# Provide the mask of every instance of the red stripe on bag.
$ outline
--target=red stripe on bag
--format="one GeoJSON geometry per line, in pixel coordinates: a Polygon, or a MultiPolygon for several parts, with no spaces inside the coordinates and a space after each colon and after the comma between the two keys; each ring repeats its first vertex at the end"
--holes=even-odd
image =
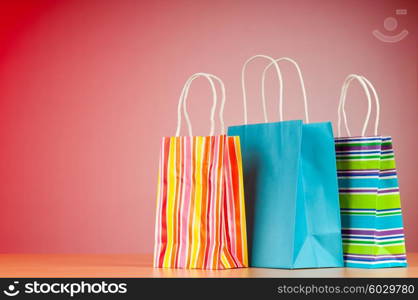
{"type": "Polygon", "coordinates": [[[176,167],[175,165],[176,171],[176,189],[173,208],[174,209],[173,218],[174,218],[173,223],[173,245],[171,261],[171,265],[178,268],[177,261],[179,245],[179,235],[180,233],[178,221],[179,222],[178,212],[180,201],[181,195],[180,191],[181,183],[182,161],[181,152],[181,140],[180,136],[175,138],[176,144],[176,167]]]}
{"type": "Polygon", "coordinates": [[[212,268],[217,269],[221,264],[220,255],[221,257],[222,237],[222,217],[221,219],[222,211],[222,204],[221,200],[224,187],[223,186],[223,176],[222,172],[223,168],[224,148],[224,144],[222,138],[219,137],[218,140],[219,145],[218,146],[218,162],[217,175],[218,181],[216,195],[215,213],[216,225],[214,229],[215,237],[214,241],[216,245],[214,249],[213,260],[212,268]]]}
{"type": "Polygon", "coordinates": [[[187,254],[188,252],[187,259],[186,268],[190,268],[191,264],[192,240],[193,242],[193,226],[192,228],[193,222],[192,223],[193,218],[193,214],[195,202],[196,192],[195,194],[196,176],[196,171],[195,167],[196,161],[196,149],[195,149],[197,145],[196,140],[195,138],[191,137],[191,142],[192,160],[192,164],[190,172],[192,178],[191,181],[191,187],[190,204],[188,220],[189,224],[188,225],[188,234],[189,232],[188,241],[188,249],[187,254]]]}
{"type": "Polygon", "coordinates": [[[233,186],[233,199],[235,206],[234,212],[235,214],[234,218],[235,222],[236,230],[235,229],[236,237],[236,254],[238,261],[243,261],[243,254],[241,244],[242,239],[241,230],[241,226],[240,222],[241,218],[240,213],[240,196],[239,183],[240,185],[239,178],[238,165],[236,149],[236,140],[233,138],[229,138],[229,145],[231,165],[231,178],[233,186]]]}
{"type": "Polygon", "coordinates": [[[207,211],[208,193],[208,167],[210,156],[210,137],[204,138],[205,143],[204,148],[202,168],[202,196],[200,218],[201,219],[200,226],[200,245],[198,254],[197,265],[198,268],[203,268],[204,259],[204,255],[206,248],[206,238],[207,234],[206,230],[207,224],[207,214],[206,209],[207,211]]]}
{"type": "Polygon", "coordinates": [[[216,165],[215,163],[217,159],[216,154],[216,140],[215,136],[210,138],[211,143],[210,150],[211,156],[209,168],[209,174],[208,179],[209,177],[208,194],[208,207],[206,217],[208,221],[206,227],[207,237],[207,241],[206,248],[204,256],[204,268],[210,268],[209,262],[210,260],[210,252],[213,247],[213,234],[212,226],[214,222],[213,217],[213,202],[216,201],[216,190],[213,190],[212,186],[213,182],[217,178],[213,175],[216,171],[216,165]]]}

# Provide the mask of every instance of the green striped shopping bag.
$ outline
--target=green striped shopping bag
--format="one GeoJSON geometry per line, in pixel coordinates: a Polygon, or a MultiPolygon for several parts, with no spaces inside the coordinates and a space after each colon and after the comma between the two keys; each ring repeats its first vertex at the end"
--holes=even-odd
{"type": "Polygon", "coordinates": [[[351,74],[346,79],[342,87],[338,112],[338,138],[335,139],[336,145],[337,164],[341,213],[343,246],[345,267],[369,268],[402,267],[407,266],[402,215],[397,175],[391,136],[377,135],[380,109],[378,96],[372,84],[363,76],[351,74]],[[347,124],[347,119],[345,111],[345,102],[347,90],[353,79],[358,80],[365,91],[368,101],[368,110],[361,136],[352,137],[347,124]],[[364,136],[371,113],[371,96],[369,90],[371,91],[376,101],[377,111],[374,132],[374,136],[364,136]],[[343,117],[348,137],[341,137],[341,116],[343,117]]]}

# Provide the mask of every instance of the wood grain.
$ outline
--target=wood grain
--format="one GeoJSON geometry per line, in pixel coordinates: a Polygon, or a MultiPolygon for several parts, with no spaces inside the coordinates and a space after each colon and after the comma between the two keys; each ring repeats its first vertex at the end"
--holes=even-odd
{"type": "Polygon", "coordinates": [[[237,277],[334,277],[418,277],[418,253],[409,253],[407,257],[409,268],[365,269],[342,268],[308,269],[296,270],[249,268],[211,271],[205,270],[158,269],[152,267],[152,256],[148,254],[0,254],[0,277],[99,277],[237,277]]]}

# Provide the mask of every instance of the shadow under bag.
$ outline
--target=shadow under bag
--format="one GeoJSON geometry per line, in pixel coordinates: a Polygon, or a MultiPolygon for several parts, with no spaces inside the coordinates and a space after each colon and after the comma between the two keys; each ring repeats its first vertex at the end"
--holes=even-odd
{"type": "Polygon", "coordinates": [[[343,115],[348,136],[336,138],[336,149],[342,224],[342,231],[345,265],[349,267],[368,268],[401,267],[407,267],[402,216],[398,182],[391,136],[378,136],[379,108],[379,101],[378,96],[372,84],[363,76],[352,74],[347,77],[344,83],[341,94],[338,112],[338,135],[341,136],[341,114],[343,115]],[[368,111],[361,136],[351,137],[344,108],[347,90],[353,79],[358,80],[366,92],[368,103],[368,111]],[[369,87],[375,97],[377,110],[374,136],[364,136],[366,131],[371,111],[371,101],[369,87]]]}
{"type": "MultiPolygon", "coordinates": [[[[276,268],[304,268],[343,267],[340,215],[336,169],[335,146],[331,123],[327,122],[305,124],[300,120],[267,123],[267,115],[264,116],[266,123],[247,125],[247,121],[245,87],[243,85],[244,99],[245,125],[229,127],[227,134],[240,137],[242,149],[246,205],[247,209],[247,226],[249,234],[250,266],[276,268]]],[[[267,68],[274,65],[279,73],[278,65],[272,58],[259,55],[249,59],[243,67],[243,84],[246,64],[255,57],[264,57],[273,61],[267,68]]],[[[297,68],[305,96],[302,76],[296,63],[287,57],[276,60],[286,60],[292,62],[297,68]]],[[[305,97],[305,115],[308,123],[307,101],[305,97]]],[[[280,108],[283,101],[280,97],[280,108]]],[[[265,109],[264,97],[262,105],[265,109]]],[[[283,115],[280,109],[281,121],[283,115]]]]}

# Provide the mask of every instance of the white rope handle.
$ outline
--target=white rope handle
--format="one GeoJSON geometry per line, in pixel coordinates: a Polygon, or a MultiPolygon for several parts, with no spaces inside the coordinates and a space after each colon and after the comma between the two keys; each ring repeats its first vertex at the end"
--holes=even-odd
{"type": "MultiPolygon", "coordinates": [[[[282,97],[283,93],[282,75],[280,69],[278,65],[272,57],[265,55],[258,54],[260,55],[255,55],[246,60],[246,61],[243,66],[241,72],[241,80],[243,97],[244,115],[244,123],[248,125],[247,103],[246,89],[245,82],[245,73],[248,63],[257,58],[263,58],[267,59],[271,61],[271,64],[274,64],[278,76],[280,88],[280,97],[282,97]]],[[[262,103],[263,107],[263,111],[264,117],[265,122],[268,122],[266,104],[264,100],[262,103]]],[[[261,92],[264,93],[264,91],[261,92]]],[[[263,94],[262,95],[264,98],[263,94]]]]}
{"type": "Polygon", "coordinates": [[[360,75],[354,74],[349,74],[346,78],[343,84],[341,91],[338,109],[338,136],[341,136],[341,114],[343,115],[345,126],[348,136],[351,137],[351,133],[348,127],[348,123],[347,116],[345,112],[345,104],[348,88],[351,83],[354,79],[358,80],[365,92],[367,98],[368,104],[368,108],[366,118],[364,124],[363,123],[362,135],[364,135],[367,127],[371,112],[371,99],[369,91],[366,84],[363,80],[360,75]]]}
{"type": "Polygon", "coordinates": [[[190,119],[187,110],[186,100],[188,96],[189,90],[192,82],[199,77],[204,77],[208,80],[211,87],[213,98],[213,104],[211,110],[210,119],[211,123],[210,136],[214,135],[215,127],[215,113],[217,102],[217,94],[216,90],[215,85],[212,79],[214,79],[218,81],[221,87],[222,94],[221,107],[219,112],[219,116],[221,124],[221,133],[225,135],[225,129],[223,115],[224,108],[225,102],[225,88],[224,84],[220,78],[212,74],[206,73],[195,73],[189,77],[185,84],[183,88],[179,99],[178,108],[177,115],[178,113],[178,120],[177,125],[176,136],[180,136],[181,122],[181,108],[183,105],[183,111],[186,121],[188,128],[189,135],[192,136],[192,127],[190,119]]]}
{"type": "MultiPolygon", "coordinates": [[[[178,117],[176,136],[180,136],[181,122],[181,109],[184,102],[185,95],[188,91],[192,82],[197,78],[203,76],[208,80],[211,87],[213,98],[213,104],[211,110],[210,118],[211,124],[211,134],[213,134],[215,126],[215,122],[214,118],[217,101],[217,97],[215,85],[210,77],[204,73],[196,73],[191,75],[188,79],[184,85],[179,98],[178,109],[177,111],[178,117]]],[[[186,121],[188,128],[189,135],[192,136],[192,128],[190,120],[187,114],[186,121]]]]}
{"type": "Polygon", "coordinates": [[[211,85],[212,90],[215,94],[215,98],[211,113],[212,114],[211,119],[211,129],[210,136],[214,135],[214,118],[213,114],[215,113],[217,102],[217,96],[216,89],[212,89],[215,87],[211,78],[217,80],[221,88],[222,97],[220,110],[219,111],[219,117],[221,125],[221,134],[225,134],[225,128],[223,115],[225,102],[226,98],[224,82],[218,77],[212,74],[206,73],[196,73],[200,75],[196,76],[191,79],[184,94],[183,101],[183,111],[185,116],[186,122],[188,125],[190,135],[192,135],[190,118],[189,117],[187,110],[186,100],[188,96],[190,86],[193,80],[200,76],[204,76],[208,79],[211,85]]]}
{"type": "MultiPolygon", "coordinates": [[[[375,125],[374,130],[374,135],[378,136],[378,130],[380,119],[380,100],[376,90],[372,83],[364,76],[361,76],[364,81],[372,92],[375,99],[376,109],[375,125]]],[[[343,111],[344,116],[346,114],[344,110],[343,111]]],[[[345,119],[346,121],[346,116],[345,119]]]]}
{"type": "MultiPolygon", "coordinates": [[[[274,61],[277,63],[281,61],[288,61],[292,63],[295,67],[298,73],[299,78],[303,95],[304,102],[305,114],[306,123],[309,123],[308,105],[305,86],[304,81],[301,70],[297,62],[294,60],[288,57],[282,57],[274,61]]],[[[267,70],[273,65],[272,61],[264,70],[262,76],[262,83],[261,81],[262,89],[262,95],[263,107],[265,107],[265,79],[267,70]]],[[[281,92],[279,102],[279,115],[280,121],[283,121],[283,92],[281,92]]],[[[282,81],[281,84],[283,84],[282,81]]]]}
{"type": "Polygon", "coordinates": [[[365,121],[362,130],[361,135],[364,136],[366,132],[370,118],[371,112],[371,98],[370,94],[369,89],[371,90],[375,99],[376,107],[376,116],[375,123],[374,134],[377,135],[380,116],[380,107],[379,98],[377,93],[374,87],[368,79],[363,76],[355,74],[351,74],[346,77],[341,90],[339,105],[338,108],[338,136],[341,136],[341,113],[344,119],[345,128],[349,137],[351,137],[351,133],[348,126],[348,122],[347,115],[345,109],[346,96],[348,88],[351,83],[354,79],[358,80],[365,92],[367,98],[368,104],[368,109],[365,121]]]}

